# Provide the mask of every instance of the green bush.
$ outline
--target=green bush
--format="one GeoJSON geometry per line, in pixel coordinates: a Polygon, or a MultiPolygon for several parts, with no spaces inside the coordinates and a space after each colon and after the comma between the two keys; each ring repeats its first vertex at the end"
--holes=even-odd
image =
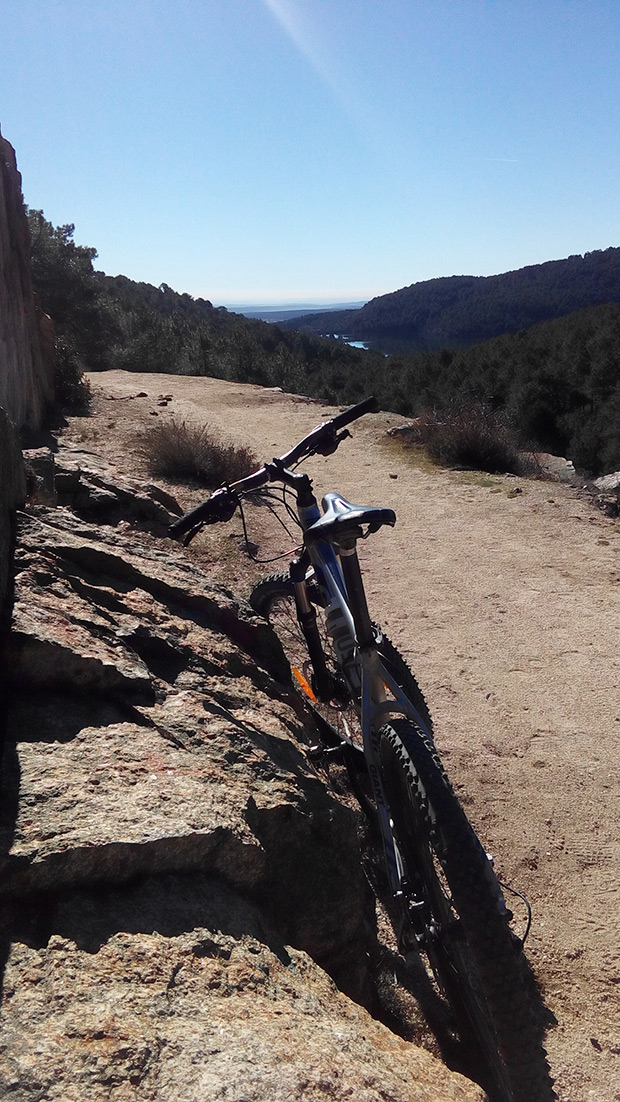
{"type": "Polygon", "coordinates": [[[195,482],[214,488],[225,482],[231,482],[245,476],[258,466],[257,458],[248,447],[222,438],[218,432],[207,425],[189,424],[172,419],[159,423],[141,435],[138,441],[138,451],[146,461],[149,472],[154,475],[185,481],[195,482]]]}
{"type": "Polygon", "coordinates": [[[87,415],[90,411],[92,395],[89,382],[84,376],[81,362],[77,353],[70,343],[63,338],[57,338],[55,342],[54,377],[54,398],[55,404],[61,412],[76,415],[87,415]]]}
{"type": "Polygon", "coordinates": [[[494,473],[523,473],[523,463],[515,437],[502,418],[500,414],[481,403],[471,403],[459,408],[448,409],[441,412],[431,411],[423,413],[416,421],[409,438],[411,444],[421,445],[435,461],[449,467],[463,467],[494,473]]]}

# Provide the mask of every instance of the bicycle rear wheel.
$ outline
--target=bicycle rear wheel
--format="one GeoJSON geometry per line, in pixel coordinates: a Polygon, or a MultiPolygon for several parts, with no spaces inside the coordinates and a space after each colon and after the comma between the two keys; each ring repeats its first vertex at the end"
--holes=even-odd
{"type": "MultiPolygon", "coordinates": [[[[293,586],[288,574],[274,574],[258,583],[250,595],[251,608],[271,623],[279,638],[291,667],[294,686],[310,705],[320,724],[327,724],[338,741],[345,739],[360,748],[363,743],[359,718],[360,709],[359,686],[362,678],[353,656],[353,641],[351,641],[351,658],[343,668],[327,626],[327,621],[322,595],[316,582],[312,578],[308,584],[308,594],[317,614],[317,625],[328,669],[339,683],[343,691],[332,701],[317,701],[312,689],[312,670],[303,633],[298,621],[293,586]]],[[[383,635],[378,649],[385,664],[432,736],[432,721],[427,704],[414,676],[395,646],[383,635]]]]}
{"type": "Polygon", "coordinates": [[[538,1025],[526,986],[522,945],[511,932],[502,893],[489,860],[456,797],[432,743],[409,720],[395,720],[381,728],[376,737],[385,791],[413,908],[405,903],[411,946],[424,951],[439,986],[448,1001],[464,1049],[475,1052],[474,1064],[482,1070],[477,1075],[493,1102],[552,1102],[555,1096],[542,1043],[542,1030],[538,1025]]]}

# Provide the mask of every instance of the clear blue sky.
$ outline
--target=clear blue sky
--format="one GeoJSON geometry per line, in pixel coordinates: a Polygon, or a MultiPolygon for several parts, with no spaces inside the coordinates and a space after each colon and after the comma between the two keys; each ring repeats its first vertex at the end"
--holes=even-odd
{"type": "Polygon", "coordinates": [[[611,0],[0,0],[0,126],[16,149],[26,201],[56,224],[74,222],[76,242],[98,248],[100,269],[209,298],[216,303],[364,299],[420,280],[454,274],[492,274],[620,243],[620,2],[611,0]]]}

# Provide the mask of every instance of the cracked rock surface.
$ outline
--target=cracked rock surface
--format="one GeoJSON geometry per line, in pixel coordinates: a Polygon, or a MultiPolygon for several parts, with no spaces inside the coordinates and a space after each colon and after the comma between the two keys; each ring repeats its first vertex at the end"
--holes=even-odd
{"type": "Polygon", "coordinates": [[[0,1054],[0,1073],[12,1098],[78,1102],[85,1098],[104,1100],[183,1098],[184,1102],[251,1102],[356,1098],[360,1102],[466,1102],[483,1098],[477,1087],[448,1072],[427,1053],[400,1040],[339,991],[331,980],[305,953],[285,945],[260,912],[217,879],[168,875],[122,890],[83,891],[66,896],[46,919],[53,930],[44,948],[18,941],[10,952],[5,979],[7,1028],[0,1054]]]}

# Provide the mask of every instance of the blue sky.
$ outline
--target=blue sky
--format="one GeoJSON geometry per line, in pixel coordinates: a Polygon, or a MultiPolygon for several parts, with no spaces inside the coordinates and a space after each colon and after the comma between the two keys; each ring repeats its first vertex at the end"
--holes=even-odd
{"type": "Polygon", "coordinates": [[[620,243],[620,3],[615,0],[0,0],[0,127],[16,150],[26,201],[56,224],[75,223],[75,241],[98,248],[100,269],[226,303],[361,300],[431,277],[459,274],[487,275],[620,243]]]}

